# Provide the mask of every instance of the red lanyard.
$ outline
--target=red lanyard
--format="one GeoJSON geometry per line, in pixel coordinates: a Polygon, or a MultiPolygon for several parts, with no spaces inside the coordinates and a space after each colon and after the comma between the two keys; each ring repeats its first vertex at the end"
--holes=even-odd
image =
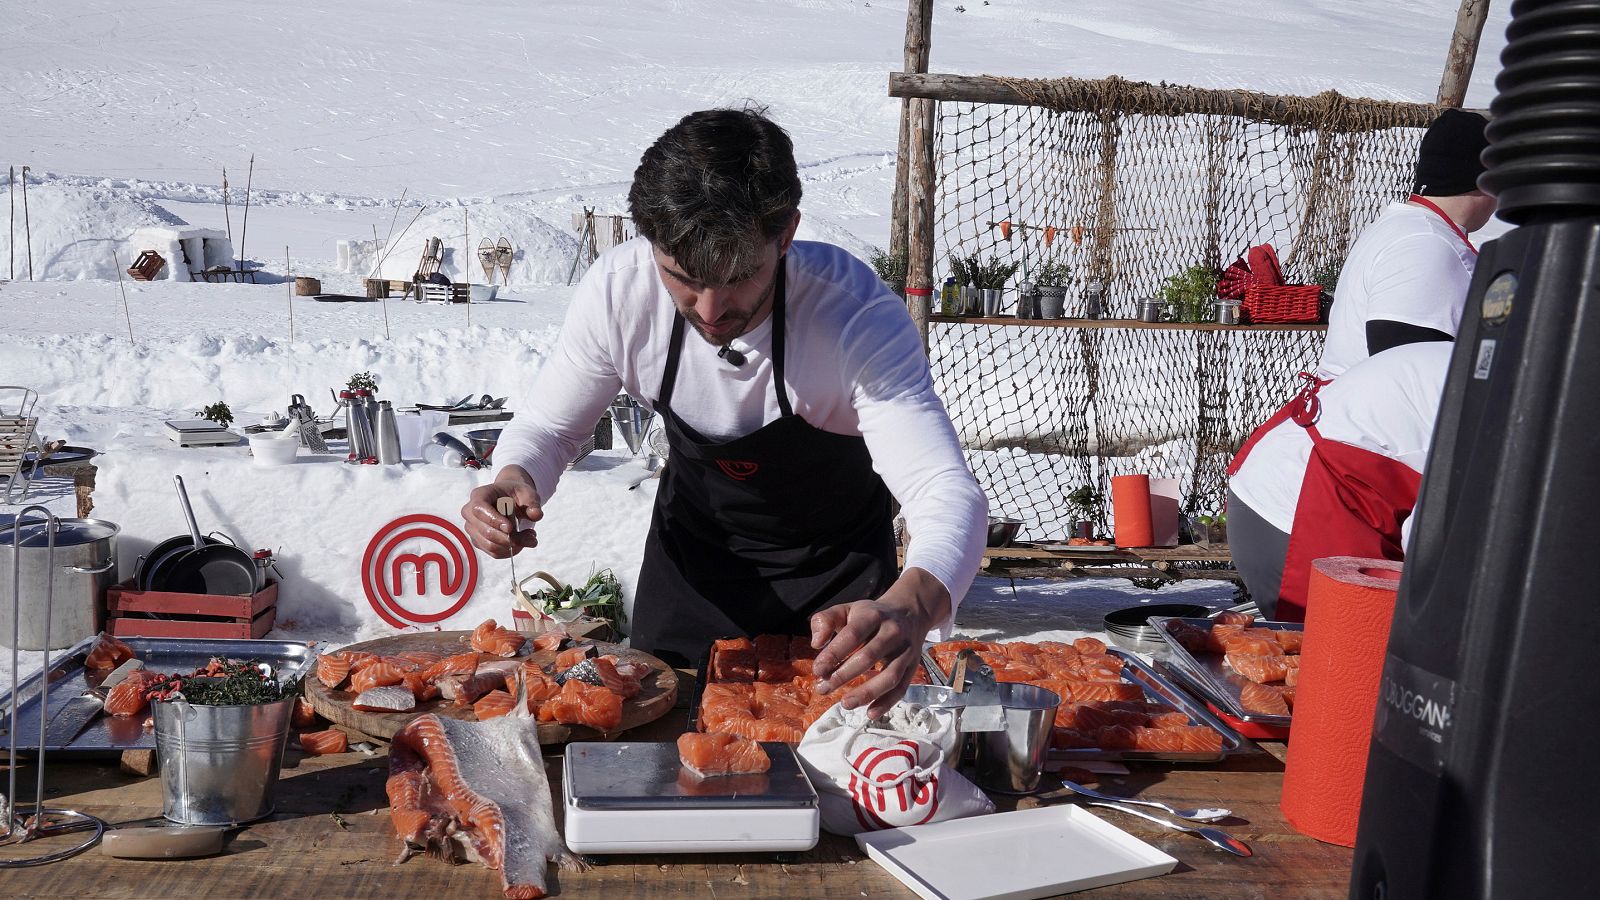
{"type": "Polygon", "coordinates": [[[1425,207],[1439,216],[1447,225],[1466,245],[1475,255],[1479,252],[1471,242],[1467,234],[1446,214],[1435,204],[1419,194],[1410,194],[1408,201],[1425,207]]]}

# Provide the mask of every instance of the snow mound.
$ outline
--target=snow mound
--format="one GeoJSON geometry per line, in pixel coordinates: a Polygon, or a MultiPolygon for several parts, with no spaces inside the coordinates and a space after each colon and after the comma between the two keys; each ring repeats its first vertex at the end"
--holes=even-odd
{"type": "MultiPolygon", "coordinates": [[[[15,234],[9,216],[0,220],[0,241],[14,252],[15,279],[28,279],[28,247],[31,242],[32,280],[56,280],[117,279],[119,269],[132,264],[134,252],[128,240],[137,228],[153,226],[183,226],[186,222],[154,202],[109,185],[75,183],[30,173],[26,186],[27,212],[25,224],[20,177],[16,185],[15,234]]],[[[11,277],[10,264],[1,274],[11,277]]]]}
{"type": "Polygon", "coordinates": [[[538,217],[531,203],[520,201],[499,201],[465,206],[447,206],[426,211],[407,229],[404,224],[409,215],[402,212],[396,235],[388,241],[382,263],[382,277],[398,280],[411,280],[428,239],[438,238],[443,244],[443,262],[439,270],[453,281],[487,282],[477,256],[477,248],[485,237],[493,243],[506,236],[515,251],[508,282],[515,284],[564,283],[578,246],[576,236],[538,217]]]}

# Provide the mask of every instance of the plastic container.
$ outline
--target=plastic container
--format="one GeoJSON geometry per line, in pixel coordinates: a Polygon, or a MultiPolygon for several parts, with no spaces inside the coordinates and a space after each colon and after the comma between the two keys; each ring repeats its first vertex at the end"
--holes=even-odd
{"type": "Polygon", "coordinates": [[[280,466],[293,464],[296,460],[300,444],[297,435],[286,436],[277,432],[263,432],[248,435],[251,452],[256,464],[266,466],[280,466]]]}

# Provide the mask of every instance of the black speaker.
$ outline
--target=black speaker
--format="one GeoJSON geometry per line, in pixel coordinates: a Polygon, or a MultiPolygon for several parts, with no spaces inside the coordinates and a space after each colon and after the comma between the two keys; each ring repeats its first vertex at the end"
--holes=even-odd
{"type": "Polygon", "coordinates": [[[1600,682],[1587,664],[1599,657],[1600,574],[1587,555],[1600,549],[1600,279],[1600,0],[1514,3],[1480,185],[1500,198],[1500,216],[1520,226],[1484,248],[1477,265],[1426,469],[1392,628],[1371,743],[1350,892],[1351,898],[1538,898],[1595,895],[1600,845],[1587,821],[1600,797],[1600,682]]]}

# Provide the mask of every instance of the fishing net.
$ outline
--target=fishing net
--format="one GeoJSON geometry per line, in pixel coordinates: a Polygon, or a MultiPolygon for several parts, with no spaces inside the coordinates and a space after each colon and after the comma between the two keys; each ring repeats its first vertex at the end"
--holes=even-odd
{"type": "Polygon", "coordinates": [[[935,320],[930,327],[930,359],[935,379],[994,512],[1024,520],[1024,538],[1065,538],[1073,518],[1090,517],[1102,531],[1110,526],[1109,502],[1101,498],[1084,517],[1064,497],[1081,485],[1109,498],[1109,477],[1132,472],[1177,480],[1185,513],[1216,513],[1224,503],[1226,464],[1247,434],[1290,396],[1296,373],[1315,366],[1324,336],[1316,327],[1225,329],[1138,326],[1139,300],[1156,295],[1164,280],[1196,264],[1219,270],[1259,243],[1275,245],[1289,283],[1329,282],[1360,230],[1408,189],[1421,132],[1438,108],[1346,98],[1334,93],[1298,98],[1146,85],[1112,78],[1099,81],[999,79],[1031,105],[957,102],[939,103],[935,149],[935,282],[941,285],[954,258],[992,258],[1019,264],[1005,297],[1014,311],[1018,285],[1047,260],[1072,268],[1065,315],[1083,317],[1086,285],[1097,281],[1104,289],[1103,321],[1066,327],[935,320]]]}

